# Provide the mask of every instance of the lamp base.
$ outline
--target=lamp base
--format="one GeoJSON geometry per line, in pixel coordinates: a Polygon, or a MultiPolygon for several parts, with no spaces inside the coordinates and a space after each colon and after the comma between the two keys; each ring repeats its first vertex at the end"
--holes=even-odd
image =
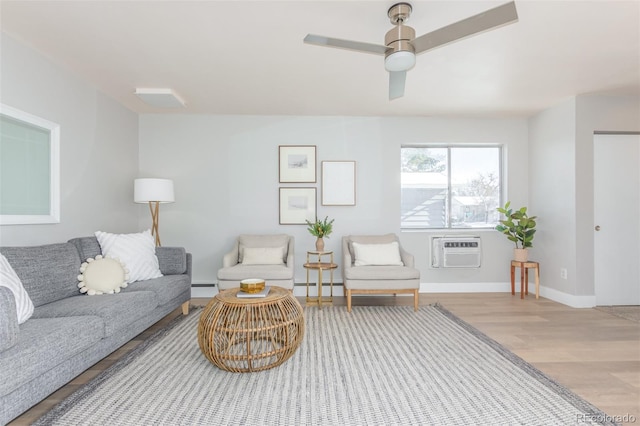
{"type": "Polygon", "coordinates": [[[152,225],[151,232],[152,236],[155,236],[155,245],[160,248],[161,244],[159,233],[159,201],[149,201],[149,206],[152,218],[152,225]]]}

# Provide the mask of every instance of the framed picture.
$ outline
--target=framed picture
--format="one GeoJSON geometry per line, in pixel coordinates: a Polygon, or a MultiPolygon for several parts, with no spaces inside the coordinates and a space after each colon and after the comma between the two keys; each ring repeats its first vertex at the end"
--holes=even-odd
{"type": "Polygon", "coordinates": [[[279,183],[316,183],[316,146],[284,146],[282,144],[279,148],[279,183]]]}
{"type": "Polygon", "coordinates": [[[356,165],[355,161],[322,161],[322,205],[343,206],[352,206],[356,204],[356,188],[355,184],[356,174],[355,175],[356,165]]]}
{"type": "Polygon", "coordinates": [[[306,220],[313,222],[316,218],[316,188],[287,188],[281,187],[279,195],[280,212],[279,213],[279,222],[281,225],[292,224],[306,224],[306,220]]]}

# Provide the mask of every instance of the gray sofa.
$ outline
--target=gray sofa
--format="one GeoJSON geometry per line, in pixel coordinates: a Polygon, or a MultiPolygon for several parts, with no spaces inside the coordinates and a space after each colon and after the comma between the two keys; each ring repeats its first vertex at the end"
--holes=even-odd
{"type": "Polygon", "coordinates": [[[33,316],[21,325],[17,324],[15,299],[8,288],[0,286],[0,424],[5,424],[45,398],[53,392],[180,306],[184,314],[188,313],[191,282],[191,255],[180,247],[157,247],[156,252],[163,277],[131,283],[119,293],[93,296],[82,295],[77,287],[79,270],[82,261],[100,254],[100,247],[95,237],[82,237],[64,243],[27,247],[1,247],[0,251],[8,260],[20,279],[35,307],[33,316]]]}

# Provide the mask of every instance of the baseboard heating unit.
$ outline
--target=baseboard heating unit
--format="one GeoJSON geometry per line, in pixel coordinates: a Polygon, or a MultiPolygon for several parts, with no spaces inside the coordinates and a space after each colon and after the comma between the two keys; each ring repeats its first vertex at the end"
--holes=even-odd
{"type": "Polygon", "coordinates": [[[432,237],[431,252],[431,268],[479,268],[481,264],[482,252],[481,240],[479,236],[462,236],[448,237],[432,237]]]}

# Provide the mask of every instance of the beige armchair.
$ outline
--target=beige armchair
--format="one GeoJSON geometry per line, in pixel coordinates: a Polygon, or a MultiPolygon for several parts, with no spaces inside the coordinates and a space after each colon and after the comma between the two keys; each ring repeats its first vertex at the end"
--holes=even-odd
{"type": "Polygon", "coordinates": [[[279,286],[291,290],[294,286],[294,237],[285,234],[257,235],[244,234],[239,236],[234,245],[233,249],[223,256],[223,267],[217,271],[219,291],[239,287],[241,280],[252,278],[260,278],[265,280],[267,286],[279,286]]]}
{"type": "Polygon", "coordinates": [[[348,236],[342,237],[343,267],[343,281],[348,311],[351,311],[352,302],[351,298],[353,294],[395,294],[408,293],[414,295],[414,310],[418,309],[420,278],[420,271],[414,268],[414,257],[402,248],[395,233],[384,235],[348,236]]]}

